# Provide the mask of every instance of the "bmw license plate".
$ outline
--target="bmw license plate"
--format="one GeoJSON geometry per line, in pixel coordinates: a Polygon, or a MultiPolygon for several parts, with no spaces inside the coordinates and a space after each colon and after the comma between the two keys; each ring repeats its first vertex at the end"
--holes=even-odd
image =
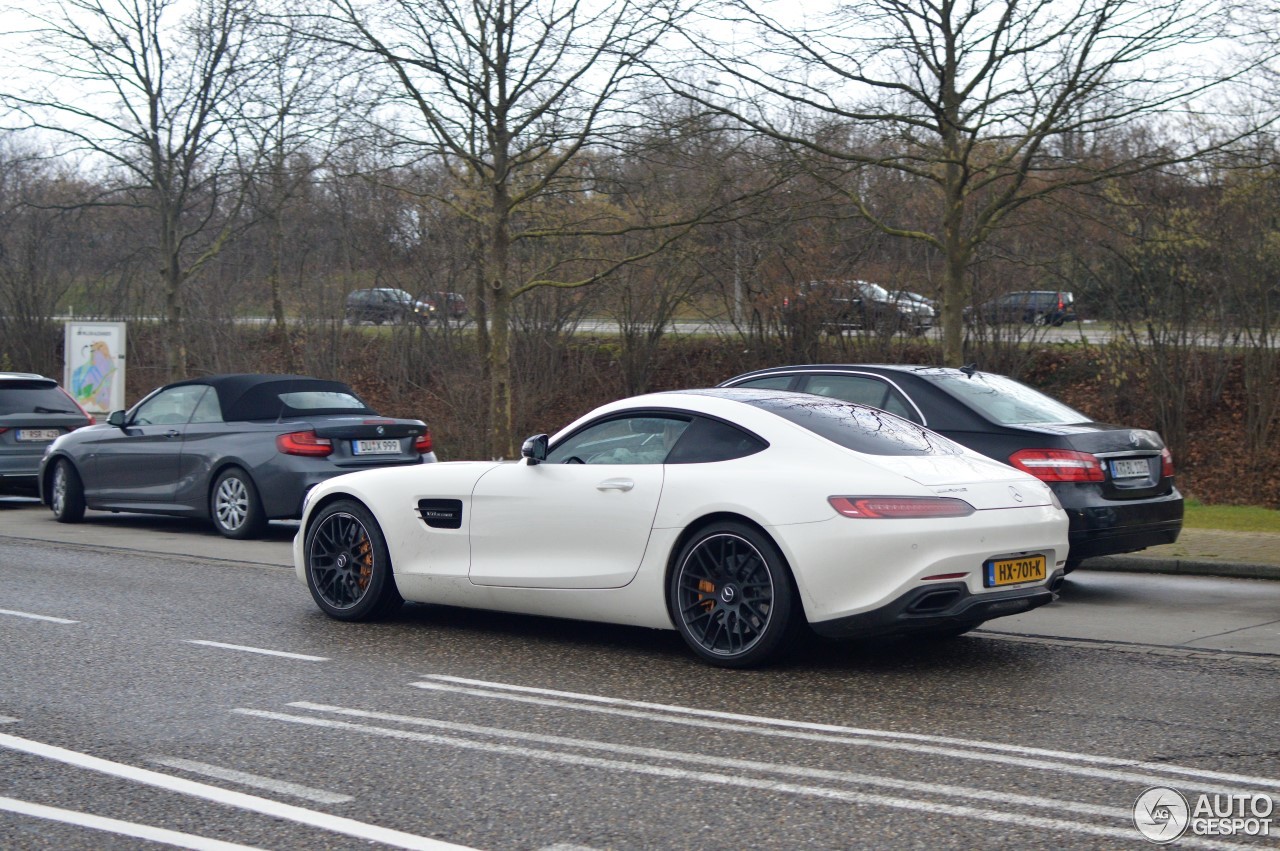
{"type": "Polygon", "coordinates": [[[1044,555],[1030,555],[1015,558],[995,559],[988,561],[985,566],[984,587],[996,587],[1044,580],[1047,575],[1047,561],[1044,555]]]}
{"type": "Polygon", "coordinates": [[[1113,479],[1144,477],[1148,475],[1149,471],[1147,459],[1115,459],[1111,461],[1113,479]]]}
{"type": "Polygon", "coordinates": [[[353,441],[353,452],[357,455],[384,454],[395,454],[401,452],[401,445],[399,439],[369,439],[353,441]]]}
{"type": "Polygon", "coordinates": [[[18,429],[16,436],[17,441],[22,442],[49,442],[55,440],[61,433],[60,429],[52,428],[47,428],[43,429],[18,429]]]}

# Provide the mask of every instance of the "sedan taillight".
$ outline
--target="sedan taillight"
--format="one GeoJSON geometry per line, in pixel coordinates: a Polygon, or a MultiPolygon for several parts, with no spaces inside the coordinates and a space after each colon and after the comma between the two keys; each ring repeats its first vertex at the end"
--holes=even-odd
{"type": "Polygon", "coordinates": [[[318,437],[314,431],[300,431],[276,436],[277,448],[281,453],[290,455],[322,457],[330,455],[333,451],[332,442],[327,438],[318,437]]]}
{"type": "Polygon", "coordinates": [[[871,497],[831,496],[828,501],[836,511],[845,517],[874,519],[928,518],[968,516],[976,511],[971,504],[959,499],[938,497],[871,497]]]}
{"type": "Polygon", "coordinates": [[[1046,482],[1102,482],[1105,478],[1102,463],[1096,456],[1088,453],[1071,450],[1043,449],[1023,449],[1009,456],[1009,464],[1046,482]]]}
{"type": "Polygon", "coordinates": [[[416,439],[414,443],[414,450],[420,454],[427,454],[433,451],[433,441],[430,431],[426,431],[416,439]]]}
{"type": "Polygon", "coordinates": [[[1171,453],[1168,448],[1163,448],[1161,454],[1161,477],[1174,477],[1175,471],[1171,453]]]}

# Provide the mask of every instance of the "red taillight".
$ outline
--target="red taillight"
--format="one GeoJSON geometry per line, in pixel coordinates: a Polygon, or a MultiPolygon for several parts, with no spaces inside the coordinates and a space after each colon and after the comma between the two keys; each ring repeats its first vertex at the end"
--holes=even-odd
{"type": "Polygon", "coordinates": [[[300,431],[280,435],[276,437],[277,448],[281,453],[290,455],[323,457],[331,454],[333,450],[332,442],[327,438],[319,438],[314,431],[300,431]]]}
{"type": "Polygon", "coordinates": [[[1105,477],[1101,461],[1092,454],[1070,450],[1040,449],[1023,449],[1009,456],[1009,464],[1046,482],[1103,482],[1105,477]]]}
{"type": "Polygon", "coordinates": [[[975,510],[970,504],[960,499],[936,497],[865,497],[831,496],[828,501],[836,511],[845,517],[875,519],[957,517],[971,515],[975,510]]]}
{"type": "Polygon", "coordinates": [[[413,449],[420,454],[426,454],[433,451],[433,440],[430,432],[426,431],[415,440],[413,449]]]}
{"type": "Polygon", "coordinates": [[[1163,448],[1161,454],[1161,477],[1174,477],[1175,471],[1171,453],[1168,448],[1163,448]]]}

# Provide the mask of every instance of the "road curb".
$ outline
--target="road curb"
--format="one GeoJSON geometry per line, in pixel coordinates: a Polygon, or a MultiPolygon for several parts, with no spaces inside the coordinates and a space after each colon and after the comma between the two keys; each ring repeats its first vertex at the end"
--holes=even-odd
{"type": "Polygon", "coordinates": [[[1280,580],[1280,565],[1237,562],[1224,562],[1196,559],[1161,558],[1117,555],[1094,558],[1083,562],[1078,569],[1120,572],[1154,573],[1179,575],[1280,580]]]}

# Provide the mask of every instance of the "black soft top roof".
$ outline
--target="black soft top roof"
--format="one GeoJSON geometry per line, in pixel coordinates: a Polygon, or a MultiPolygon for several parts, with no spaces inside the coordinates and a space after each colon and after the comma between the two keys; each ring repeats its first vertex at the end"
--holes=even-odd
{"type": "Polygon", "coordinates": [[[215,389],[224,421],[272,420],[301,417],[330,413],[339,413],[360,415],[374,413],[346,383],[296,375],[248,374],[228,374],[181,381],[168,386],[193,385],[206,385],[215,389]],[[362,408],[323,409],[319,408],[296,409],[289,406],[281,399],[281,395],[302,391],[345,393],[361,401],[362,408]]]}

